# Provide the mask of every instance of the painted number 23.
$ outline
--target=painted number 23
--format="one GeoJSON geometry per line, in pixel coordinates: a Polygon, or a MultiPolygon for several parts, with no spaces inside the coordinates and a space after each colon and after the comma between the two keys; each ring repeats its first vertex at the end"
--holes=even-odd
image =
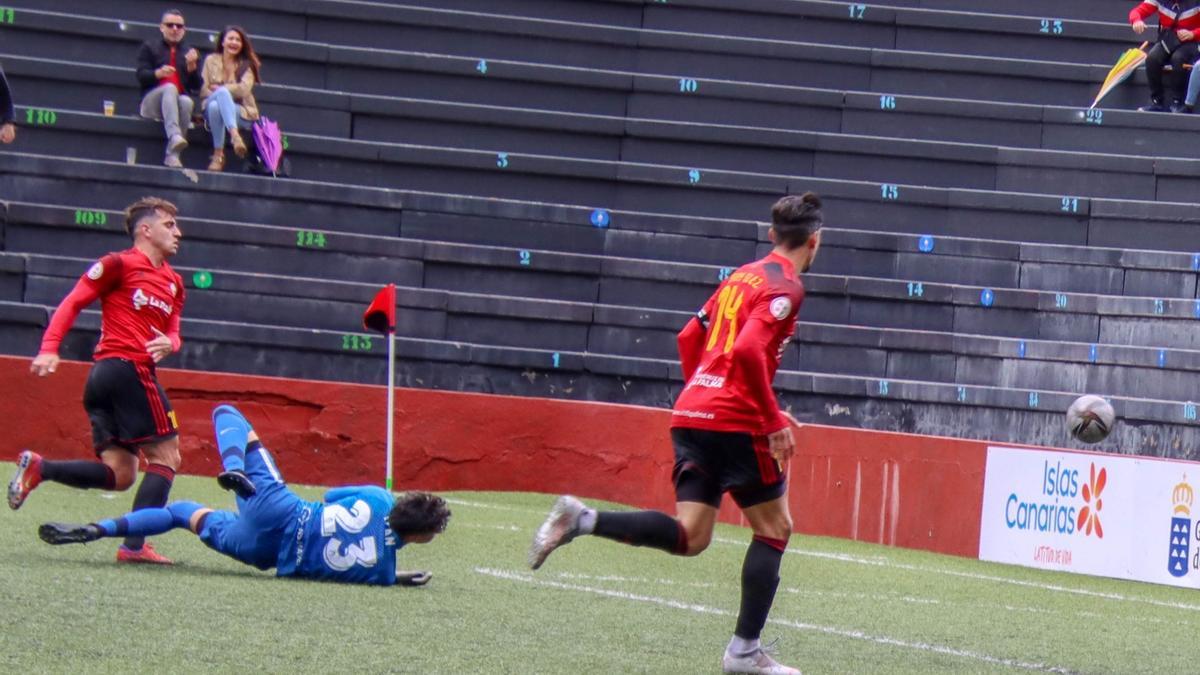
{"type": "MultiPolygon", "coordinates": [[[[368,536],[346,546],[345,554],[340,551],[342,543],[337,539],[330,539],[323,552],[325,562],[330,569],[341,572],[348,570],[356,564],[365,567],[373,567],[378,561],[376,542],[374,537],[368,536]]],[[[322,514],[321,532],[324,537],[333,537],[339,529],[348,534],[359,534],[369,523],[372,515],[370,507],[364,500],[356,500],[349,510],[338,504],[327,505],[322,514]]]]}
{"type": "Polygon", "coordinates": [[[742,290],[735,285],[726,285],[720,292],[718,298],[718,307],[705,351],[711,350],[716,346],[723,330],[728,326],[723,352],[727,353],[731,351],[738,330],[737,317],[739,311],[745,298],[742,290]]]}

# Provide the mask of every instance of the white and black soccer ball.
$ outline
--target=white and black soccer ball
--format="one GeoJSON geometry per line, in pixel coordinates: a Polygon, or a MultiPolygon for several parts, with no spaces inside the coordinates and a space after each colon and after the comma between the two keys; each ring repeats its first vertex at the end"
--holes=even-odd
{"type": "Polygon", "coordinates": [[[1076,399],[1067,410],[1066,417],[1067,426],[1072,436],[1079,441],[1090,444],[1099,442],[1105,439],[1111,431],[1115,422],[1115,412],[1110,403],[1100,396],[1092,395],[1083,395],[1076,399]]]}

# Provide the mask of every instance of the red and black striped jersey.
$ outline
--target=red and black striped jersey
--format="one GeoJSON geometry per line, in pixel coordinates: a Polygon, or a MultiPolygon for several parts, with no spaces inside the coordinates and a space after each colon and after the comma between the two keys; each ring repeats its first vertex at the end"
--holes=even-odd
{"type": "Polygon", "coordinates": [[[182,278],[165,261],[157,268],[144,253],[135,247],[106,255],[91,266],[56,310],[44,335],[39,353],[57,353],[61,342],[81,311],[99,298],[102,312],[101,337],[94,353],[94,359],[121,358],[137,362],[153,362],[144,345],[156,337],[155,329],[169,337],[175,352],[181,347],[180,322],[185,296],[182,278]]]}
{"type": "Polygon", "coordinates": [[[805,296],[804,289],[791,261],[773,252],[764,258],[741,267],[723,281],[695,318],[691,319],[678,336],[679,351],[686,384],[674,406],[672,426],[762,434],[774,433],[788,425],[781,414],[771,385],[784,351],[795,331],[797,314],[805,296]]]}

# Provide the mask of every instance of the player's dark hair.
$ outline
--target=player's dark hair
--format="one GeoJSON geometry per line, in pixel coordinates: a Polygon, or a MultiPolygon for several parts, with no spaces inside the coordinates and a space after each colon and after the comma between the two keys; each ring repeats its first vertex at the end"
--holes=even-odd
{"type": "Polygon", "coordinates": [[[441,533],[446,529],[451,513],[444,499],[427,492],[409,492],[400,496],[388,516],[389,527],[399,536],[441,533]]]}
{"type": "Polygon", "coordinates": [[[169,9],[164,11],[161,17],[160,21],[165,21],[166,17],[174,15],[174,16],[178,16],[186,22],[186,19],[181,11],[177,9],[169,9]]]}
{"type": "Polygon", "coordinates": [[[812,235],[823,227],[822,203],[819,196],[811,192],[807,192],[800,196],[788,195],[778,200],[772,207],[772,228],[776,234],[776,243],[790,250],[804,245],[812,235]]]}
{"type": "Polygon", "coordinates": [[[156,197],[143,197],[125,208],[125,228],[131,239],[142,220],[153,215],[157,211],[163,211],[174,217],[178,214],[178,208],[172,202],[156,197]]]}

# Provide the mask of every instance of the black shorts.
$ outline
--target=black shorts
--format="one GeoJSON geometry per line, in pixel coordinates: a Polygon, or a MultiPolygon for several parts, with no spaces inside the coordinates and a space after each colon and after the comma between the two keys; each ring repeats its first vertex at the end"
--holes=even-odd
{"type": "Polygon", "coordinates": [[[117,358],[96,361],[89,373],[84,392],[84,406],[91,421],[94,447],[97,454],[116,445],[136,454],[140,446],[165,440],[178,435],[178,425],[170,403],[157,380],[154,365],[139,363],[117,358]]]}
{"type": "Polygon", "coordinates": [[[675,427],[671,431],[676,459],[673,474],[677,501],[701,502],[718,508],[723,494],[728,491],[739,507],[745,508],[777,499],[786,492],[786,481],[779,465],[770,454],[766,436],[675,427]]]}

